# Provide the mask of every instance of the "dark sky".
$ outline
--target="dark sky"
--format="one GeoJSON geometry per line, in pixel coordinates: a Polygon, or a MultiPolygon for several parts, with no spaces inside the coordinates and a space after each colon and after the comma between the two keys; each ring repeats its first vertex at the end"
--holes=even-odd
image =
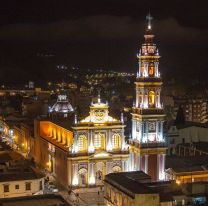
{"type": "Polygon", "coordinates": [[[119,71],[136,71],[137,66],[135,57],[142,43],[145,24],[145,17],[149,10],[154,17],[153,27],[156,38],[156,42],[160,50],[162,56],[161,63],[161,70],[164,78],[168,79],[175,78],[186,79],[191,82],[196,79],[204,79],[208,73],[207,59],[208,39],[208,15],[206,1],[195,0],[191,1],[175,0],[168,0],[164,1],[156,0],[143,1],[137,0],[91,0],[77,0],[73,1],[51,0],[34,1],[30,0],[24,1],[20,0],[16,1],[1,1],[0,10],[0,81],[14,83],[40,79],[43,80],[55,79],[55,64],[66,64],[70,66],[76,66],[83,70],[90,68],[95,69],[99,68],[106,69],[111,69],[119,71]],[[48,54],[46,53],[54,54],[54,57],[47,58],[38,56],[37,54],[48,54]]]}

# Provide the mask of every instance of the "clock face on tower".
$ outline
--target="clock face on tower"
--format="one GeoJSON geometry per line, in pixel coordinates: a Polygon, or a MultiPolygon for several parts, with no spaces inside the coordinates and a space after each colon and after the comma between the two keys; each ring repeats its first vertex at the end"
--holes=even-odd
{"type": "Polygon", "coordinates": [[[156,139],[156,133],[155,135],[156,127],[156,123],[154,121],[150,121],[148,124],[148,141],[150,142],[154,142],[156,139]]]}
{"type": "Polygon", "coordinates": [[[105,111],[103,110],[95,110],[94,112],[94,116],[97,121],[102,121],[104,119],[104,115],[105,111]]]}
{"type": "Polygon", "coordinates": [[[155,132],[156,130],[156,126],[155,122],[149,122],[148,127],[149,128],[149,132],[155,132]]]}

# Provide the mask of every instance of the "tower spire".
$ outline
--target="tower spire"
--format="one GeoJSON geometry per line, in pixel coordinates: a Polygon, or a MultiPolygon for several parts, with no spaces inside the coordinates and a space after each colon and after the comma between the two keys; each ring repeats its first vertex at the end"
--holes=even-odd
{"type": "Polygon", "coordinates": [[[150,11],[146,17],[147,23],[148,21],[147,30],[151,30],[152,28],[152,24],[151,23],[153,19],[153,16],[152,18],[150,11]]]}

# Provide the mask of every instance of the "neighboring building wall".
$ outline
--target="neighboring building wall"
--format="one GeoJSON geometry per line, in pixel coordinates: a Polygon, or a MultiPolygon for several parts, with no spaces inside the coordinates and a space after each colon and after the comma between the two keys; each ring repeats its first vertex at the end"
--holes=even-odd
{"type": "Polygon", "coordinates": [[[67,164],[67,152],[60,149],[56,147],[55,152],[56,150],[54,159],[55,167],[55,172],[54,172],[56,176],[56,178],[60,184],[61,184],[66,187],[69,185],[68,180],[68,175],[70,175],[70,173],[68,173],[67,164]]]}
{"type": "Polygon", "coordinates": [[[40,178],[42,179],[28,180],[11,181],[7,182],[0,182],[0,198],[6,198],[22,196],[32,195],[37,194],[41,194],[43,193],[44,183],[44,178],[40,178]],[[5,185],[7,186],[8,184],[8,190],[4,191],[4,187],[5,185]],[[30,183],[30,190],[29,187],[26,189],[26,184],[29,183],[30,183]]]}
{"type": "MultiPolygon", "coordinates": [[[[139,205],[146,206],[158,206],[160,205],[160,201],[159,194],[136,194],[128,195],[116,188],[105,182],[105,187],[104,192],[105,202],[107,205],[114,206],[123,206],[121,205],[130,206],[141,206],[139,205]]],[[[162,205],[166,205],[168,204],[164,204],[162,205]]]]}
{"type": "Polygon", "coordinates": [[[195,97],[191,96],[182,96],[180,97],[174,98],[175,111],[177,112],[178,108],[181,107],[183,108],[185,117],[185,120],[188,121],[202,123],[206,123],[208,120],[208,99],[205,95],[204,97],[200,96],[195,97]]]}
{"type": "Polygon", "coordinates": [[[175,154],[176,148],[178,144],[184,143],[203,142],[208,142],[208,127],[203,126],[196,126],[192,125],[194,126],[184,126],[184,128],[179,128],[178,130],[176,126],[171,126],[169,130],[168,131],[168,155],[175,154]]]}
{"type": "Polygon", "coordinates": [[[167,169],[165,174],[166,178],[166,180],[175,180],[177,184],[181,184],[195,182],[208,181],[208,172],[207,170],[203,171],[198,171],[182,172],[178,172],[176,173],[173,169],[169,168],[171,169],[167,169]]]}
{"type": "Polygon", "coordinates": [[[68,161],[67,157],[69,153],[69,146],[71,146],[73,137],[73,133],[72,132],[57,125],[51,122],[47,121],[38,121],[36,120],[34,126],[35,124],[35,160],[39,165],[41,167],[47,170],[53,174],[56,178],[59,183],[66,187],[70,184],[71,171],[69,171],[68,166],[68,161]]]}

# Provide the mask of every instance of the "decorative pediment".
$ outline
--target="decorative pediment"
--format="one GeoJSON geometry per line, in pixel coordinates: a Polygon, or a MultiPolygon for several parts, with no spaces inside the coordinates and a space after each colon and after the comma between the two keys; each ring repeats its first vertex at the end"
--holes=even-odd
{"type": "Polygon", "coordinates": [[[112,158],[112,154],[109,153],[105,151],[100,151],[98,152],[99,151],[95,152],[92,156],[91,154],[90,159],[104,159],[108,158],[111,159],[112,158]]]}

